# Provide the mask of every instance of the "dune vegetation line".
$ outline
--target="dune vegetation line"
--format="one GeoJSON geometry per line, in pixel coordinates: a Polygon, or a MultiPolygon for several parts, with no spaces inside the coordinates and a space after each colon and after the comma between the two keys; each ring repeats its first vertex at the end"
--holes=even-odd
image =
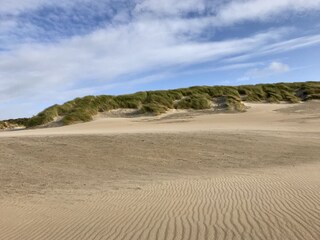
{"type": "Polygon", "coordinates": [[[320,99],[320,82],[300,82],[298,83],[286,83],[264,84],[236,86],[199,86],[170,90],[148,91],[139,92],[132,94],[114,96],[110,95],[88,96],[81,98],[77,98],[60,105],[54,105],[44,110],[35,116],[29,118],[11,119],[0,122],[0,129],[10,128],[10,126],[23,126],[29,128],[44,125],[53,121],[58,118],[62,125],[68,125],[79,122],[86,122],[91,121],[96,114],[116,109],[136,109],[141,114],[145,113],[155,115],[160,115],[170,109],[194,109],[196,110],[209,109],[215,106],[218,110],[234,112],[246,111],[243,102],[261,102],[276,103],[283,102],[294,103],[316,99],[320,99]]]}

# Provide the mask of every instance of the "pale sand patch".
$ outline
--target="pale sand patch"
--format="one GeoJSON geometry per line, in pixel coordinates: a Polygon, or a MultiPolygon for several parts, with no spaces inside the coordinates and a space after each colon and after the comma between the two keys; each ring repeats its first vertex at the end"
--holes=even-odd
{"type": "Polygon", "coordinates": [[[153,117],[99,119],[93,122],[58,128],[8,132],[1,132],[0,141],[0,240],[40,239],[142,239],[190,239],[194,240],[221,239],[305,239],[320,240],[320,159],[319,106],[316,102],[311,108],[307,104],[290,105],[291,111],[285,104],[252,104],[247,113],[235,114],[200,114],[196,112],[172,112],[163,116],[153,117]]]}

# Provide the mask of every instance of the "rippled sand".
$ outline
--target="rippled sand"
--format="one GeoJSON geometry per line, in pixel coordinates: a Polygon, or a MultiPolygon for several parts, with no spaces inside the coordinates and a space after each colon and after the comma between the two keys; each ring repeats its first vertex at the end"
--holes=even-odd
{"type": "Polygon", "coordinates": [[[204,239],[320,239],[320,110],[318,102],[307,105],[258,105],[252,105],[247,114],[201,114],[186,112],[177,112],[156,118],[102,119],[89,123],[54,129],[43,129],[0,133],[0,239],[124,239],[204,239]]]}

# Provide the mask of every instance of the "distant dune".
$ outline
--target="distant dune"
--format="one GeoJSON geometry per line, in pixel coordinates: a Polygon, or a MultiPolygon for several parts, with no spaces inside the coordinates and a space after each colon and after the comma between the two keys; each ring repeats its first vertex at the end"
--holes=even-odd
{"type": "Polygon", "coordinates": [[[98,115],[90,122],[60,127],[0,132],[0,239],[10,240],[37,239],[68,240],[72,239],[159,240],[189,239],[194,240],[223,239],[246,239],[320,240],[320,147],[320,101],[314,100],[308,102],[293,104],[244,103],[248,111],[236,113],[174,109],[158,116],[130,116],[131,110],[115,111],[98,115]]]}
{"type": "Polygon", "coordinates": [[[31,118],[15,119],[0,122],[0,129],[8,129],[18,127],[26,127],[30,128],[39,127],[54,127],[82,122],[92,121],[99,113],[104,113],[116,110],[120,110],[131,109],[131,115],[160,115],[174,109],[210,110],[217,113],[224,112],[243,112],[247,110],[243,102],[252,103],[278,103],[282,102],[291,103],[320,99],[320,82],[303,82],[299,83],[287,83],[265,84],[238,86],[198,86],[186,88],[170,90],[139,92],[133,94],[114,96],[107,95],[93,96],[88,96],[81,98],[77,98],[60,105],[55,105],[48,108],[31,118]]]}
{"type": "Polygon", "coordinates": [[[158,116],[138,115],[134,117],[129,117],[124,113],[115,112],[113,113],[96,115],[93,121],[85,123],[59,127],[60,128],[42,128],[17,131],[10,131],[2,132],[0,136],[18,136],[41,135],[100,134],[139,133],[184,132],[215,131],[219,130],[224,131],[244,130],[267,131],[288,131],[311,132],[320,132],[320,126],[319,122],[320,112],[320,101],[314,100],[308,102],[292,104],[245,103],[246,112],[236,113],[232,113],[223,112],[217,113],[211,110],[171,110],[164,114],[158,116]]]}

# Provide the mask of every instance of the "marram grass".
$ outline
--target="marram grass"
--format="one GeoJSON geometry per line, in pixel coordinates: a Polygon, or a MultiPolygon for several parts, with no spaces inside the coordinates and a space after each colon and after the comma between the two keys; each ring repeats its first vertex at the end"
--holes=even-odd
{"type": "MultiPolygon", "coordinates": [[[[59,116],[63,125],[67,125],[79,122],[84,122],[91,121],[97,113],[122,108],[128,108],[137,109],[142,113],[157,115],[164,113],[170,109],[193,109],[197,110],[204,109],[209,109],[216,105],[220,110],[229,111],[246,111],[243,102],[263,102],[274,103],[283,102],[294,103],[316,99],[320,99],[320,82],[303,82],[299,83],[286,83],[264,84],[237,86],[198,86],[173,90],[153,91],[138,92],[133,94],[114,96],[109,95],[89,96],[72,100],[60,105],[54,105],[46,109],[29,119],[22,119],[10,120],[11,124],[23,125],[27,127],[32,127],[44,125],[53,121],[59,116]]],[[[5,121],[1,121],[0,126],[3,126],[5,121]]]]}

